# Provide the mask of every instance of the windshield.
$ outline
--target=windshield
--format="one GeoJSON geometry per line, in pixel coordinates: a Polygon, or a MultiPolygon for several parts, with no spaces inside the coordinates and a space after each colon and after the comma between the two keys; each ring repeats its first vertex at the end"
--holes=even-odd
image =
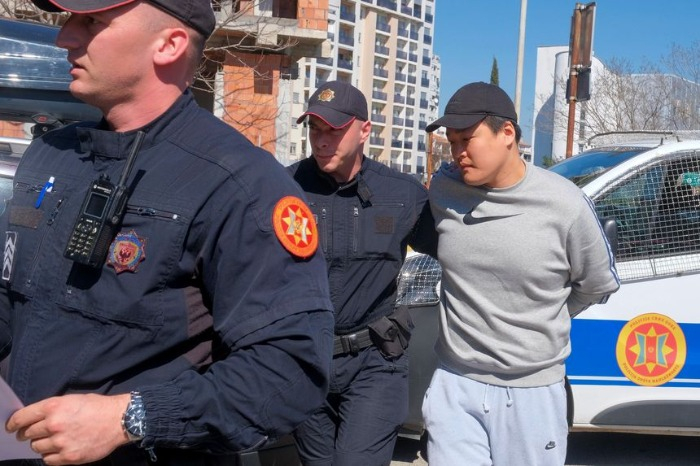
{"type": "Polygon", "coordinates": [[[626,147],[622,148],[603,148],[590,150],[573,157],[559,162],[548,169],[563,176],[574,182],[577,186],[581,187],[607,171],[611,168],[636,155],[650,149],[647,147],[626,147]]]}

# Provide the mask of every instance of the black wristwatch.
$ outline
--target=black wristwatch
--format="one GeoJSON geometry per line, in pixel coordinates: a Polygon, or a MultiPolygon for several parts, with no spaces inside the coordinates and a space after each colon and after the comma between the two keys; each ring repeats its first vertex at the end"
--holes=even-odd
{"type": "Polygon", "coordinates": [[[122,426],[130,442],[136,442],[141,440],[145,437],[146,431],[146,414],[142,398],[139,392],[134,391],[130,392],[131,398],[126,410],[123,415],[122,420],[122,426]]]}

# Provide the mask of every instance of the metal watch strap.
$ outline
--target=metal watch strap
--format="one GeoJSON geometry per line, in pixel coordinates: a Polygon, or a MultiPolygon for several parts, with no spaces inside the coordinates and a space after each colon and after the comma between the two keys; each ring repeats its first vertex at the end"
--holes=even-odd
{"type": "Polygon", "coordinates": [[[133,391],[130,394],[131,398],[128,406],[122,417],[122,425],[129,441],[134,442],[141,440],[145,437],[146,425],[146,414],[142,398],[139,392],[133,391]]]}
{"type": "MultiPolygon", "coordinates": [[[[130,442],[137,442],[143,439],[146,433],[146,414],[143,400],[139,392],[133,390],[130,394],[131,398],[126,410],[123,415],[122,420],[122,426],[130,442]]],[[[146,448],[152,462],[156,462],[157,458],[152,447],[146,448]]]]}

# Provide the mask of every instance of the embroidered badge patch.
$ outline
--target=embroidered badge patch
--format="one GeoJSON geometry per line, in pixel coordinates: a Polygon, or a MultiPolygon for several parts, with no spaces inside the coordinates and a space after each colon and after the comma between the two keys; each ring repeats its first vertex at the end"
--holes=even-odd
{"type": "Polygon", "coordinates": [[[273,223],[275,233],[278,239],[287,250],[294,255],[301,258],[307,258],[314,254],[318,245],[318,234],[316,224],[313,218],[313,214],[305,203],[299,198],[292,196],[288,196],[281,199],[276,205],[273,212],[273,223]]]}
{"type": "Polygon", "coordinates": [[[120,273],[127,270],[131,272],[136,272],[137,265],[146,258],[145,252],[146,238],[139,237],[133,229],[127,233],[119,233],[111,244],[107,260],[107,264],[111,266],[115,269],[116,273],[120,273]]]}
{"type": "Polygon", "coordinates": [[[334,91],[330,89],[325,89],[318,95],[318,99],[319,101],[328,102],[332,101],[334,99],[335,95],[334,91]]]}

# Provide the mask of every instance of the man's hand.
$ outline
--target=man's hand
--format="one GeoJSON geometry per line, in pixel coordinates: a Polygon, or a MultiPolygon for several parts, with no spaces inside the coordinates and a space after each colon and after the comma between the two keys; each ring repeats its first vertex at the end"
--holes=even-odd
{"type": "Polygon", "coordinates": [[[129,402],[130,394],[111,396],[89,394],[77,394],[50,398],[27,406],[15,412],[7,421],[6,428],[10,433],[16,433],[18,440],[29,440],[32,450],[40,454],[47,465],[83,464],[104,458],[119,446],[129,442],[121,425],[121,418],[129,402]]]}

